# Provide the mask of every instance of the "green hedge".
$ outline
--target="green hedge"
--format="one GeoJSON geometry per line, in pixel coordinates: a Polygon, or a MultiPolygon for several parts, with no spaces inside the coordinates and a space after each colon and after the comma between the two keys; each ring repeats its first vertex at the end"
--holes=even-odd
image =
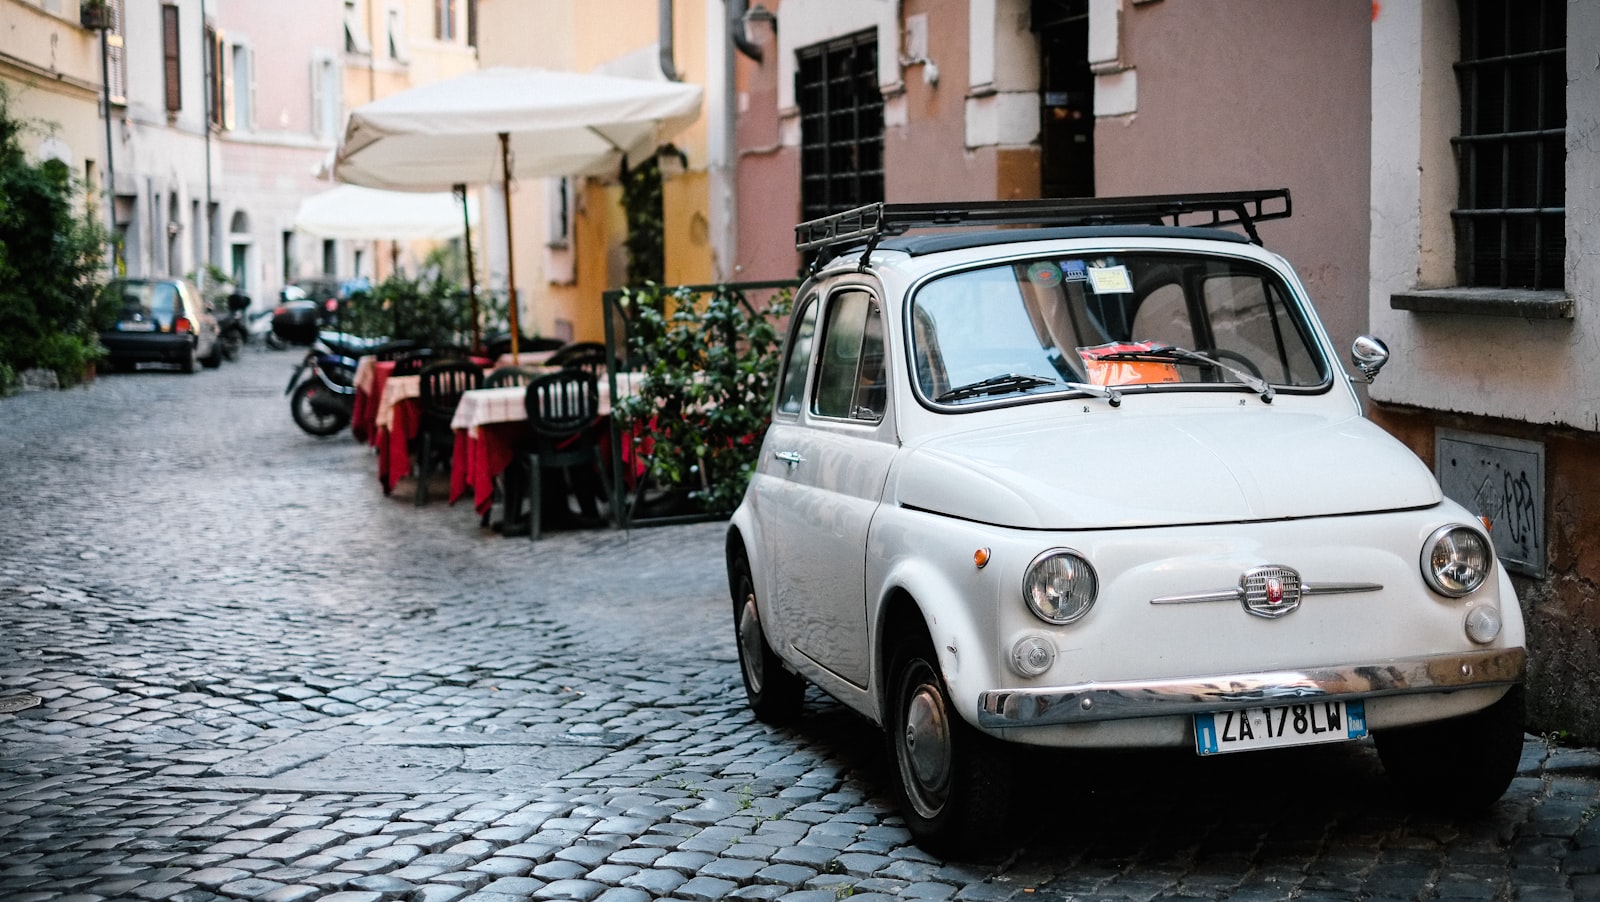
{"type": "Polygon", "coordinates": [[[99,283],[104,233],[92,209],[80,214],[77,194],[82,189],[71,170],[59,160],[30,163],[22,149],[21,135],[38,127],[11,117],[8,94],[0,84],[0,393],[12,390],[21,371],[36,368],[53,370],[63,386],[81,381],[91,364],[104,355],[93,319],[99,283]]]}
{"type": "Polygon", "coordinates": [[[624,368],[644,374],[641,389],[612,405],[619,426],[645,471],[643,485],[672,495],[681,503],[675,513],[706,516],[725,516],[737,506],[754,470],[777,380],[782,332],[791,308],[794,282],[667,287],[652,284],[612,294],[627,331],[617,346],[624,368]],[[759,291],[772,295],[757,309],[747,294],[759,291]]]}

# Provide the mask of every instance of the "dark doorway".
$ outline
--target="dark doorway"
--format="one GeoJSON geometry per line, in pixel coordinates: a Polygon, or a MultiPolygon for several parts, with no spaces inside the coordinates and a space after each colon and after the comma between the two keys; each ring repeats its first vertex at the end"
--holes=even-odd
{"type": "Polygon", "coordinates": [[[1031,22],[1041,44],[1041,190],[1044,197],[1094,197],[1094,78],[1088,63],[1089,0],[1033,0],[1031,22]]]}

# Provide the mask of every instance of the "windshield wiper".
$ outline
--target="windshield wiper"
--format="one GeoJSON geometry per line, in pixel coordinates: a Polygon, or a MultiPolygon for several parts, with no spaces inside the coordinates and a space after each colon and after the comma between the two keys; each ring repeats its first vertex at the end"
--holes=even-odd
{"type": "Polygon", "coordinates": [[[1057,380],[1032,375],[1002,374],[950,389],[935,398],[936,402],[946,402],[982,396],[1011,393],[1049,385],[1061,385],[1057,380]]]}
{"type": "Polygon", "coordinates": [[[1069,388],[1106,399],[1110,407],[1119,407],[1122,402],[1121,393],[1111,387],[1095,384],[1076,382],[1063,383],[1069,388]]]}
{"type": "Polygon", "coordinates": [[[1096,360],[1109,361],[1121,360],[1168,361],[1181,361],[1214,367],[1230,374],[1243,384],[1258,394],[1263,402],[1271,403],[1275,395],[1274,389],[1263,379],[1249,372],[1230,365],[1200,352],[1174,346],[1162,346],[1145,350],[1113,352],[1097,356],[1096,360]]]}

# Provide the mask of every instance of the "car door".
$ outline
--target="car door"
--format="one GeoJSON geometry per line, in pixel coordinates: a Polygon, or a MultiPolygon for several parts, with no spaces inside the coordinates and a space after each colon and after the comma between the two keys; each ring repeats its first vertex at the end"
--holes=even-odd
{"type": "Polygon", "coordinates": [[[781,636],[798,652],[856,686],[866,686],[869,668],[864,577],[866,539],[897,444],[887,389],[889,372],[881,304],[868,286],[847,285],[815,297],[804,311],[796,337],[815,346],[806,365],[803,394],[796,396],[796,380],[786,375],[783,398],[766,444],[761,468],[769,474],[770,555],[774,579],[772,595],[781,636]]]}

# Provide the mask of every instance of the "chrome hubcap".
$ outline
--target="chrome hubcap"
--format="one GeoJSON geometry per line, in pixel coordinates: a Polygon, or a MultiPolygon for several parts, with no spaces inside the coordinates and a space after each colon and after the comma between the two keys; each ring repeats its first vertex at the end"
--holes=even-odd
{"type": "Polygon", "coordinates": [[[923,816],[933,817],[943,806],[947,798],[951,766],[951,737],[941,694],[937,688],[924,682],[914,688],[907,702],[901,755],[914,805],[923,816]]]}
{"type": "Polygon", "coordinates": [[[764,641],[757,611],[755,596],[751,593],[747,593],[741,610],[738,629],[742,666],[746,680],[752,690],[757,693],[761,692],[764,682],[764,641]]]}

